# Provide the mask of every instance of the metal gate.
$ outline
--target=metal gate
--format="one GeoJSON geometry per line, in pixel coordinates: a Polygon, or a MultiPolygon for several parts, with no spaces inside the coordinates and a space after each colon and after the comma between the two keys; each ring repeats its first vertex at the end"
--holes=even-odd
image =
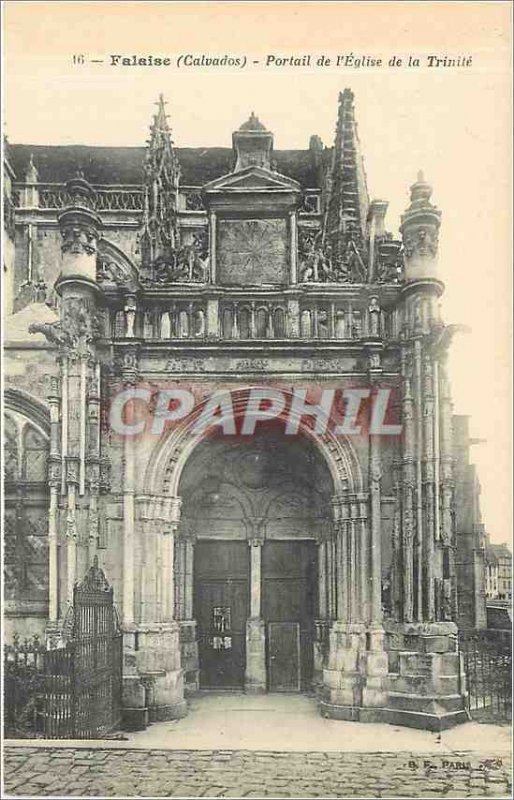
{"type": "Polygon", "coordinates": [[[468,710],[473,718],[483,721],[497,721],[510,718],[512,707],[512,640],[510,631],[483,630],[471,632],[460,632],[459,643],[463,658],[467,692],[468,710]]]}
{"type": "Polygon", "coordinates": [[[122,637],[113,600],[113,588],[109,584],[95,557],[93,565],[88,571],[83,581],[74,587],[74,613],[73,628],[74,660],[74,713],[76,738],[99,738],[118,726],[121,718],[121,689],[122,637]]]}
{"type": "Polygon", "coordinates": [[[5,646],[4,695],[5,736],[12,738],[72,738],[83,739],[100,738],[119,727],[121,714],[122,650],[122,634],[113,600],[113,592],[95,558],[83,581],[75,586],[73,607],[66,618],[72,636],[65,645],[49,651],[37,636],[22,643],[16,635],[13,639],[13,644],[5,646]]]}

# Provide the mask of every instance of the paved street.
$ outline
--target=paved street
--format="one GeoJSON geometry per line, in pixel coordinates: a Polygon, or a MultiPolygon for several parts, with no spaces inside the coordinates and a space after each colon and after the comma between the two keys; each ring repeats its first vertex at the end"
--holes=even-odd
{"type": "Polygon", "coordinates": [[[5,747],[5,792],[8,796],[153,797],[409,797],[413,798],[442,797],[510,797],[510,760],[470,752],[452,753],[370,753],[235,751],[138,750],[114,747],[112,742],[109,749],[82,747],[5,747]]]}
{"type": "Polygon", "coordinates": [[[11,796],[232,797],[508,797],[510,793],[510,729],[470,722],[439,734],[381,724],[362,724],[321,718],[314,699],[303,695],[207,695],[191,698],[186,719],[151,724],[146,731],[125,734],[123,740],[83,741],[9,741],[4,748],[4,792],[11,796]]]}

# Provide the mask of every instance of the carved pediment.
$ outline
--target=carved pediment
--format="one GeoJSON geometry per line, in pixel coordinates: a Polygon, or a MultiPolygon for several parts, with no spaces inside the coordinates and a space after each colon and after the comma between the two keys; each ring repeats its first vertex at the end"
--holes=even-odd
{"type": "Polygon", "coordinates": [[[225,175],[206,184],[202,190],[207,194],[211,193],[250,192],[276,192],[301,193],[301,188],[298,182],[277,172],[258,166],[249,166],[241,170],[225,175]]]}

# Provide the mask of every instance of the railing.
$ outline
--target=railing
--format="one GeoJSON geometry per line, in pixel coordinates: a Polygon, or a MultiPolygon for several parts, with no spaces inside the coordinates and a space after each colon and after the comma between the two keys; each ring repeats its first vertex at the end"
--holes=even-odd
{"type": "Polygon", "coordinates": [[[22,642],[15,633],[12,644],[4,646],[4,735],[9,738],[65,738],[72,737],[74,732],[74,709],[72,685],[74,650],[73,644],[54,650],[47,650],[37,635],[22,642]]]}
{"type": "Polygon", "coordinates": [[[510,717],[512,706],[512,685],[511,681],[512,659],[512,637],[510,631],[485,630],[476,632],[461,632],[459,636],[459,645],[463,658],[468,696],[468,709],[472,717],[485,721],[489,720],[506,719],[510,717]]]}
{"type": "MultiPolygon", "coordinates": [[[[98,185],[94,187],[96,194],[96,210],[101,211],[142,211],[144,206],[144,196],[142,186],[136,185],[114,186],[98,185]]],[[[38,202],[39,208],[48,209],[63,209],[72,203],[72,199],[64,184],[52,183],[39,183],[34,186],[38,194],[38,202]]],[[[181,201],[179,206],[181,210],[196,212],[205,212],[202,195],[198,188],[192,187],[182,187],[180,193],[181,201]]],[[[16,190],[13,194],[13,201],[15,206],[21,206],[23,184],[17,184],[16,190]]]]}
{"type": "Polygon", "coordinates": [[[288,339],[357,341],[367,337],[393,338],[397,333],[397,322],[394,312],[381,311],[374,328],[367,305],[354,307],[347,301],[302,300],[289,307],[284,299],[223,299],[209,301],[212,306],[207,314],[207,301],[202,299],[170,301],[169,305],[138,310],[133,331],[130,335],[126,310],[111,311],[109,326],[104,334],[115,339],[123,339],[129,335],[145,339],[164,340],[190,338],[232,340],[270,340],[288,339]]]}
{"type": "Polygon", "coordinates": [[[224,339],[246,339],[283,338],[287,337],[286,320],[286,306],[279,302],[253,301],[242,301],[238,302],[224,301],[220,304],[219,313],[219,336],[224,339]]]}
{"type": "MultiPolygon", "coordinates": [[[[141,211],[143,207],[143,195],[140,187],[127,186],[122,189],[112,187],[96,187],[96,209],[100,211],[108,210],[117,211],[141,211]]],[[[55,184],[38,184],[39,207],[46,209],[60,209],[72,204],[73,200],[71,196],[63,185],[55,184]]]]}
{"type": "Polygon", "coordinates": [[[122,659],[122,635],[113,601],[113,593],[95,559],[82,582],[74,586],[74,604],[69,610],[69,620],[71,624],[71,638],[56,649],[48,649],[38,636],[21,642],[19,636],[14,635],[13,642],[4,647],[4,735],[9,738],[100,738],[119,726],[121,713],[122,659]]]}

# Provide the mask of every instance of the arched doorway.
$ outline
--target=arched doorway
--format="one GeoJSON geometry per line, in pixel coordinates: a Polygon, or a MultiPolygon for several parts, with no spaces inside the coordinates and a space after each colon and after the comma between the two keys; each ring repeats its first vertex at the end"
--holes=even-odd
{"type": "Polygon", "coordinates": [[[315,622],[318,616],[318,584],[317,541],[328,532],[332,523],[331,504],[334,488],[330,472],[317,447],[307,438],[286,436],[280,427],[266,426],[250,440],[239,437],[214,436],[199,443],[188,458],[180,477],[178,494],[183,499],[179,541],[187,543],[194,556],[189,562],[180,544],[176,557],[176,580],[177,618],[185,618],[185,606],[192,606],[192,615],[196,622],[200,688],[270,691],[306,691],[313,685],[315,622]],[[187,599],[188,583],[192,597],[187,599]],[[191,581],[186,573],[192,569],[191,581]]]}

